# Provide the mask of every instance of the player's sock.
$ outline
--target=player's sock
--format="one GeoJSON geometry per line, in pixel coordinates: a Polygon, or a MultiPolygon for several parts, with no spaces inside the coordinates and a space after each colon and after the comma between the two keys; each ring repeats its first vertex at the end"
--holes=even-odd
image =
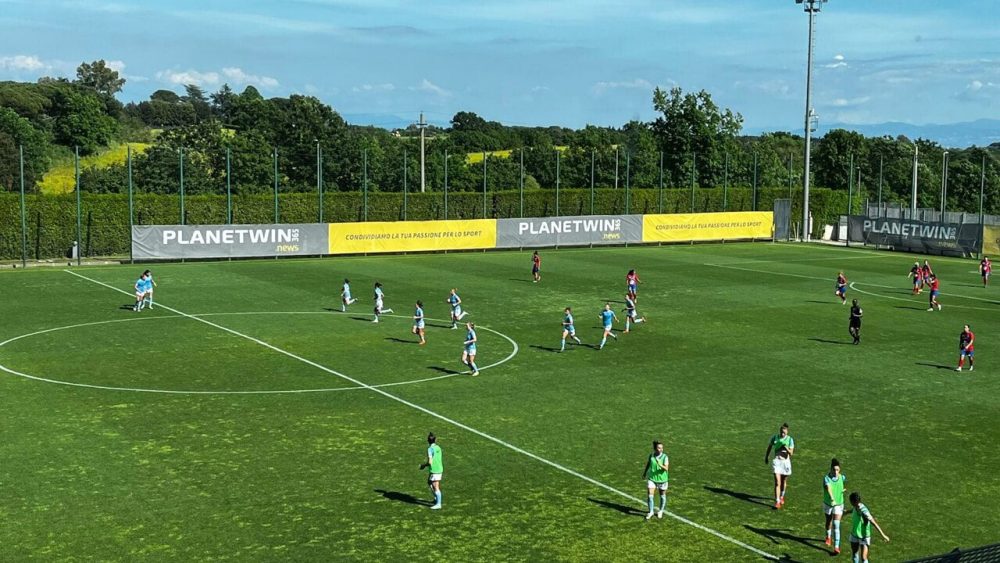
{"type": "Polygon", "coordinates": [[[561,341],[561,346],[560,351],[565,351],[566,341],[564,337],[561,341]]]}
{"type": "Polygon", "coordinates": [[[640,318],[634,321],[636,323],[634,324],[638,324],[641,323],[645,321],[645,318],[643,317],[640,318]]]}
{"type": "Polygon", "coordinates": [[[606,343],[606,337],[603,337],[601,341],[599,347],[599,349],[602,349],[606,343]]]}
{"type": "Polygon", "coordinates": [[[357,302],[357,298],[352,298],[349,302],[349,304],[353,304],[353,303],[357,302]]]}
{"type": "Polygon", "coordinates": [[[435,491],[435,502],[438,506],[442,504],[442,494],[440,490],[436,490],[438,491],[435,491]]]}
{"type": "Polygon", "coordinates": [[[959,369],[960,369],[963,367],[964,363],[964,358],[960,358],[958,365],[959,369]]]}
{"type": "Polygon", "coordinates": [[[660,500],[660,505],[659,509],[662,513],[666,508],[667,500],[666,494],[661,493],[660,500]]]}
{"type": "Polygon", "coordinates": [[[650,494],[649,496],[648,494],[648,505],[649,513],[653,513],[654,511],[654,495],[650,494]]]}
{"type": "MultiPolygon", "coordinates": [[[[838,520],[834,520],[833,524],[835,533],[834,534],[834,544],[836,548],[839,548],[841,540],[841,522],[838,520]]],[[[829,536],[829,530],[828,533],[829,536]]]]}
{"type": "Polygon", "coordinates": [[[475,362],[470,362],[470,366],[473,370],[474,372],[478,372],[479,370],[475,362]]]}
{"type": "Polygon", "coordinates": [[[393,313],[393,311],[390,307],[390,309],[383,309],[382,312],[384,314],[389,314],[393,313]]]}
{"type": "Polygon", "coordinates": [[[571,337],[574,339],[577,344],[582,344],[581,340],[577,337],[575,336],[571,337]]]}
{"type": "Polygon", "coordinates": [[[629,331],[630,329],[631,323],[629,319],[627,317],[625,325],[625,331],[629,331]]]}
{"type": "Polygon", "coordinates": [[[609,333],[609,337],[610,335],[613,339],[617,339],[617,336],[613,333],[609,333]]]}
{"type": "Polygon", "coordinates": [[[344,304],[342,303],[341,311],[344,312],[346,312],[346,304],[344,304]]]}

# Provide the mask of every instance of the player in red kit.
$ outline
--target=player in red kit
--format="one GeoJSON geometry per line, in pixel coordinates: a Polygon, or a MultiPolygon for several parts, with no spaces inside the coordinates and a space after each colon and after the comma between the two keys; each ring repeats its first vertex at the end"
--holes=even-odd
{"type": "Polygon", "coordinates": [[[922,289],[922,275],[921,268],[919,262],[915,262],[909,273],[907,278],[912,277],[912,284],[913,282],[912,293],[915,295],[921,293],[922,289]]]}
{"type": "Polygon", "coordinates": [[[537,283],[540,279],[540,264],[541,260],[539,255],[537,251],[534,251],[532,258],[532,270],[533,282],[537,283]]]}
{"type": "Polygon", "coordinates": [[[973,371],[974,367],[974,344],[975,336],[970,329],[969,325],[964,325],[964,329],[960,335],[960,356],[958,366],[955,371],[962,371],[963,366],[966,358],[968,358],[969,364],[969,371],[973,371]]]}
{"type": "Polygon", "coordinates": [[[846,293],[848,285],[848,281],[846,277],[842,271],[838,273],[836,284],[835,295],[841,299],[842,304],[846,304],[847,300],[846,297],[846,293]]]}
{"type": "Polygon", "coordinates": [[[626,276],[627,290],[627,294],[634,302],[637,298],[637,286],[640,282],[639,277],[637,273],[634,269],[630,269],[626,276]]]}
{"type": "Polygon", "coordinates": [[[934,274],[927,260],[925,260],[921,268],[921,277],[923,285],[930,285],[930,278],[934,277],[934,274]]]}
{"type": "Polygon", "coordinates": [[[989,279],[991,275],[992,266],[990,261],[988,257],[984,256],[980,264],[980,271],[983,281],[984,288],[988,287],[989,279]]]}
{"type": "Polygon", "coordinates": [[[928,279],[928,283],[930,287],[930,298],[928,311],[933,311],[935,308],[940,311],[942,306],[938,301],[937,298],[939,294],[939,280],[932,273],[928,279]]]}

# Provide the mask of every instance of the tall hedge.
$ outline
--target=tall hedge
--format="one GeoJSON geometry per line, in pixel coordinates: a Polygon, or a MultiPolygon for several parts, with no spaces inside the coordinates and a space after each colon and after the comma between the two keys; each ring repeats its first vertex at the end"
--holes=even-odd
{"type": "MultiPolygon", "coordinates": [[[[702,188],[688,189],[635,189],[628,191],[604,188],[593,191],[593,208],[590,189],[561,189],[558,195],[558,215],[612,214],[679,213],[722,211],[724,194],[722,188],[702,188]]],[[[457,192],[449,194],[446,208],[442,192],[415,193],[406,195],[396,192],[370,192],[367,197],[367,221],[378,221],[477,218],[483,217],[484,201],[482,192],[457,192]]],[[[29,260],[65,257],[76,238],[76,199],[74,195],[54,196],[30,195],[26,197],[27,246],[29,260]]],[[[83,256],[128,256],[130,245],[128,199],[126,195],[83,193],[80,218],[83,256]]],[[[0,192],[0,259],[19,259],[21,255],[21,220],[19,194],[0,192]]],[[[180,200],[174,195],[139,194],[134,198],[133,215],[136,224],[176,224],[180,222],[180,200]]],[[[324,222],[353,222],[365,220],[365,195],[357,192],[324,193],[324,222]]],[[[226,197],[218,195],[199,195],[185,198],[184,211],[186,224],[226,224],[226,197]]],[[[242,195],[232,197],[233,223],[274,223],[274,200],[272,195],[242,195]]],[[[314,193],[281,194],[279,201],[279,221],[283,223],[313,223],[319,220],[318,196],[314,193]]],[[[823,224],[831,224],[847,210],[846,192],[819,188],[811,191],[811,206],[814,218],[814,236],[823,224]]],[[[521,216],[521,201],[517,190],[486,193],[485,208],[487,217],[505,218],[521,216]]],[[[524,191],[523,217],[553,216],[557,214],[557,193],[549,188],[524,191]]],[[[725,209],[732,211],[752,210],[753,205],[751,189],[731,188],[726,194],[725,209]]],[[[772,210],[774,199],[789,197],[787,188],[758,190],[756,209],[772,210]]],[[[801,213],[801,191],[793,192],[793,221],[799,221],[801,213]]],[[[854,199],[855,212],[863,205],[863,195],[854,199]]]]}

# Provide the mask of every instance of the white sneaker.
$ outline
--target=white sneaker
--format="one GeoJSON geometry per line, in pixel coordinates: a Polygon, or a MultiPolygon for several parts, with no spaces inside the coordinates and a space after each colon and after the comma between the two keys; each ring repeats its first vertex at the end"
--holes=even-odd
{"type": "Polygon", "coordinates": [[[374,319],[370,322],[377,323],[380,321],[378,319],[374,319]]]}
{"type": "Polygon", "coordinates": [[[970,372],[974,370],[974,366],[970,365],[970,367],[968,371],[970,371],[970,372]]]}
{"type": "Polygon", "coordinates": [[[645,518],[646,520],[650,520],[654,515],[654,511],[653,513],[652,511],[648,513],[645,518]]]}
{"type": "Polygon", "coordinates": [[[436,504],[432,506],[429,508],[432,510],[439,510],[443,507],[442,506],[441,504],[436,504]]]}
{"type": "Polygon", "coordinates": [[[960,367],[958,367],[954,370],[960,372],[962,371],[962,368],[960,367]]]}
{"type": "Polygon", "coordinates": [[[664,512],[662,509],[657,512],[657,517],[658,519],[662,519],[664,512]]]}
{"type": "Polygon", "coordinates": [[[471,375],[474,377],[478,376],[480,372],[478,371],[474,371],[471,375]]]}
{"type": "Polygon", "coordinates": [[[931,307],[926,310],[928,311],[933,311],[934,309],[935,308],[931,307]]]}

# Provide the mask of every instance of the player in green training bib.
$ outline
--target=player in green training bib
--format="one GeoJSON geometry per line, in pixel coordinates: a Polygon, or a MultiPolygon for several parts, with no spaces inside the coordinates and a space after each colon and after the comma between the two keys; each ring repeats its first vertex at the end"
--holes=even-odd
{"type": "Polygon", "coordinates": [[[655,514],[658,518],[662,518],[666,507],[667,500],[669,464],[668,456],[664,452],[663,444],[658,441],[653,441],[653,452],[649,455],[642,477],[647,479],[648,499],[648,507],[649,511],[645,520],[651,519],[655,514]],[[657,489],[660,494],[660,501],[659,510],[654,512],[654,496],[657,489]]]}
{"type": "Polygon", "coordinates": [[[427,462],[420,465],[420,470],[428,468],[428,485],[434,498],[434,504],[430,508],[436,510],[442,508],[442,495],[440,487],[443,474],[443,457],[441,448],[436,443],[436,437],[433,433],[429,433],[427,439],[429,446],[427,450],[427,462]]]}
{"type": "Polygon", "coordinates": [[[844,509],[844,485],[846,481],[846,476],[842,474],[839,461],[836,458],[832,459],[829,473],[823,476],[823,510],[825,517],[825,526],[826,534],[825,545],[831,546],[831,531],[833,536],[834,554],[840,554],[841,532],[841,521],[844,509]]]}
{"type": "Polygon", "coordinates": [[[778,433],[772,436],[765,454],[765,464],[771,463],[775,482],[775,502],[774,509],[783,508],[788,476],[791,474],[791,457],[794,452],[795,444],[793,439],[789,434],[789,427],[788,423],[783,423],[778,433]],[[772,450],[776,453],[772,463],[769,460],[772,450]]]}
{"type": "Polygon", "coordinates": [[[854,563],[868,563],[868,559],[871,542],[871,527],[874,526],[886,542],[890,541],[889,537],[885,534],[867,507],[861,501],[861,494],[853,491],[850,495],[850,501],[853,507],[852,530],[850,539],[852,551],[852,558],[854,563]]]}

